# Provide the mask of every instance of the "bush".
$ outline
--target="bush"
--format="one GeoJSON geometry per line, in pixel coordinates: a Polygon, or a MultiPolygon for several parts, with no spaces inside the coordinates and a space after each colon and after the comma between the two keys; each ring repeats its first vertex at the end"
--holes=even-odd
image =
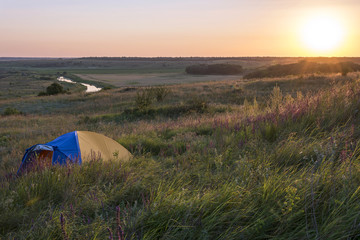
{"type": "Polygon", "coordinates": [[[157,102],[162,102],[165,98],[170,93],[170,89],[160,86],[162,87],[154,87],[143,89],[137,92],[137,95],[135,101],[136,109],[143,111],[144,110],[148,109],[156,98],[157,102]]]}
{"type": "Polygon", "coordinates": [[[21,112],[15,108],[9,107],[7,107],[4,111],[2,115],[4,116],[17,115],[22,114],[22,112],[21,112]]]}
{"type": "Polygon", "coordinates": [[[202,64],[198,64],[200,65],[187,66],[185,70],[187,74],[204,75],[231,75],[240,74],[244,71],[243,70],[242,66],[238,65],[230,64],[214,64],[210,65],[202,64]]]}
{"type": "Polygon", "coordinates": [[[63,87],[58,83],[55,83],[51,84],[51,85],[47,87],[46,92],[49,95],[54,95],[62,93],[65,93],[65,91],[63,87]]]}
{"type": "Polygon", "coordinates": [[[135,101],[136,107],[137,109],[142,111],[148,109],[151,105],[153,101],[153,94],[150,88],[146,89],[142,89],[142,90],[137,92],[136,98],[135,101]]]}
{"type": "Polygon", "coordinates": [[[46,88],[46,92],[40,91],[42,92],[39,92],[38,96],[43,96],[54,95],[66,93],[67,91],[64,90],[63,86],[58,83],[54,83],[52,84],[46,88]]]}
{"type": "Polygon", "coordinates": [[[155,98],[156,98],[157,102],[162,102],[166,97],[167,96],[169,95],[170,91],[171,90],[162,86],[160,87],[155,87],[151,88],[155,98]]]}
{"type": "Polygon", "coordinates": [[[38,93],[38,96],[47,96],[48,94],[46,92],[42,91],[38,93]]]}

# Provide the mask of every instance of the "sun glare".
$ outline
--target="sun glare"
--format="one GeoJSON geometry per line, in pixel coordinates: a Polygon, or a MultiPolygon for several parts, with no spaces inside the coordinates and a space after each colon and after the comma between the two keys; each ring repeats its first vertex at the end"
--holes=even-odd
{"type": "Polygon", "coordinates": [[[344,36],[344,28],[341,23],[341,21],[334,16],[323,14],[319,14],[311,17],[307,19],[304,24],[301,33],[302,40],[306,47],[311,50],[315,52],[319,52],[324,53],[336,50],[340,45],[343,40],[344,36]]]}

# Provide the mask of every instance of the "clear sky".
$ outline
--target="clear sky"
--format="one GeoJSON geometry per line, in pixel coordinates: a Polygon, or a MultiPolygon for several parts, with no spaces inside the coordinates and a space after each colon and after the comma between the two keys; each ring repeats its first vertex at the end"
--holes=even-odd
{"type": "Polygon", "coordinates": [[[67,57],[90,56],[228,56],[360,56],[360,0],[100,0],[0,0],[0,57],[67,57]],[[341,25],[341,40],[335,48],[325,50],[313,49],[304,43],[302,30],[310,18],[325,13],[341,25]]]}

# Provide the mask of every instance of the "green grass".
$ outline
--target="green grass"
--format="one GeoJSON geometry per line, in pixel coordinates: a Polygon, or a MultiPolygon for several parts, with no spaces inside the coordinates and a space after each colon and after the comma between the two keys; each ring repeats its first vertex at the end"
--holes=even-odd
{"type": "Polygon", "coordinates": [[[109,239],[109,228],[116,240],[118,225],[122,228],[126,239],[358,239],[360,235],[359,219],[360,181],[360,117],[359,112],[360,80],[356,74],[345,77],[332,75],[257,80],[248,82],[230,81],[177,85],[162,102],[154,102],[147,110],[136,110],[136,98],[138,90],[113,89],[95,94],[74,93],[70,95],[43,97],[9,98],[0,102],[0,108],[15,107],[23,113],[19,115],[0,116],[0,239],[63,239],[64,230],[70,239],[109,239]],[[132,152],[135,158],[128,162],[108,162],[94,161],[81,166],[53,167],[29,173],[19,177],[14,176],[26,148],[37,143],[45,143],[60,135],[73,130],[87,130],[99,132],[116,140],[132,152]],[[190,105],[197,99],[203,99],[207,105],[206,111],[195,111],[190,105]],[[66,221],[60,222],[61,213],[66,221]]]}
{"type": "MultiPolygon", "coordinates": [[[[18,70],[16,71],[0,71],[0,100],[5,100],[13,98],[21,98],[28,97],[37,96],[40,91],[46,91],[46,88],[55,82],[59,82],[57,80],[58,75],[57,72],[42,73],[38,71],[28,70],[18,70]]],[[[59,84],[61,84],[64,89],[68,89],[69,91],[74,93],[83,91],[87,88],[79,84],[72,84],[63,82],[59,84]]]]}
{"type": "Polygon", "coordinates": [[[70,73],[75,74],[142,74],[161,73],[181,73],[185,71],[181,68],[169,69],[137,69],[105,69],[101,68],[103,69],[72,69],[71,68],[70,73]]]}

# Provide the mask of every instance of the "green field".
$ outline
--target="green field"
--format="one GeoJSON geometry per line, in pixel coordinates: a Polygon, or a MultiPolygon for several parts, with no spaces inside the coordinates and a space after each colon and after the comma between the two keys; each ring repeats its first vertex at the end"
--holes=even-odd
{"type": "MultiPolygon", "coordinates": [[[[360,235],[359,215],[360,187],[360,124],[360,73],[306,74],[277,78],[243,79],[241,75],[231,76],[190,76],[183,73],[187,65],[202,63],[228,62],[241,64],[247,72],[272,65],[297,62],[299,58],[190,59],[105,59],[41,59],[0,61],[0,178],[0,239],[66,239],[101,239],[118,238],[118,229],[122,230],[125,239],[358,239],[360,235]],[[112,138],[128,149],[135,156],[130,162],[96,161],[80,166],[54,166],[29,173],[19,177],[15,176],[26,148],[38,143],[46,143],[61,135],[74,130],[94,131],[112,138]],[[54,82],[59,75],[73,77],[77,80],[110,87],[97,93],[86,94],[80,85],[61,83],[71,94],[37,97],[38,93],[54,82]],[[155,90],[166,90],[161,101],[155,90]],[[152,96],[145,105],[146,93],[152,96]]],[[[329,59],[314,59],[321,62],[329,59]]]]}
{"type": "Polygon", "coordinates": [[[100,82],[104,83],[118,87],[139,86],[169,85],[180,84],[185,83],[204,82],[226,80],[237,80],[241,78],[241,76],[213,76],[204,76],[190,75],[190,76],[185,73],[181,72],[182,73],[156,73],[134,74],[136,73],[128,74],[75,74],[80,78],[85,80],[89,80],[95,82],[100,82]]]}

